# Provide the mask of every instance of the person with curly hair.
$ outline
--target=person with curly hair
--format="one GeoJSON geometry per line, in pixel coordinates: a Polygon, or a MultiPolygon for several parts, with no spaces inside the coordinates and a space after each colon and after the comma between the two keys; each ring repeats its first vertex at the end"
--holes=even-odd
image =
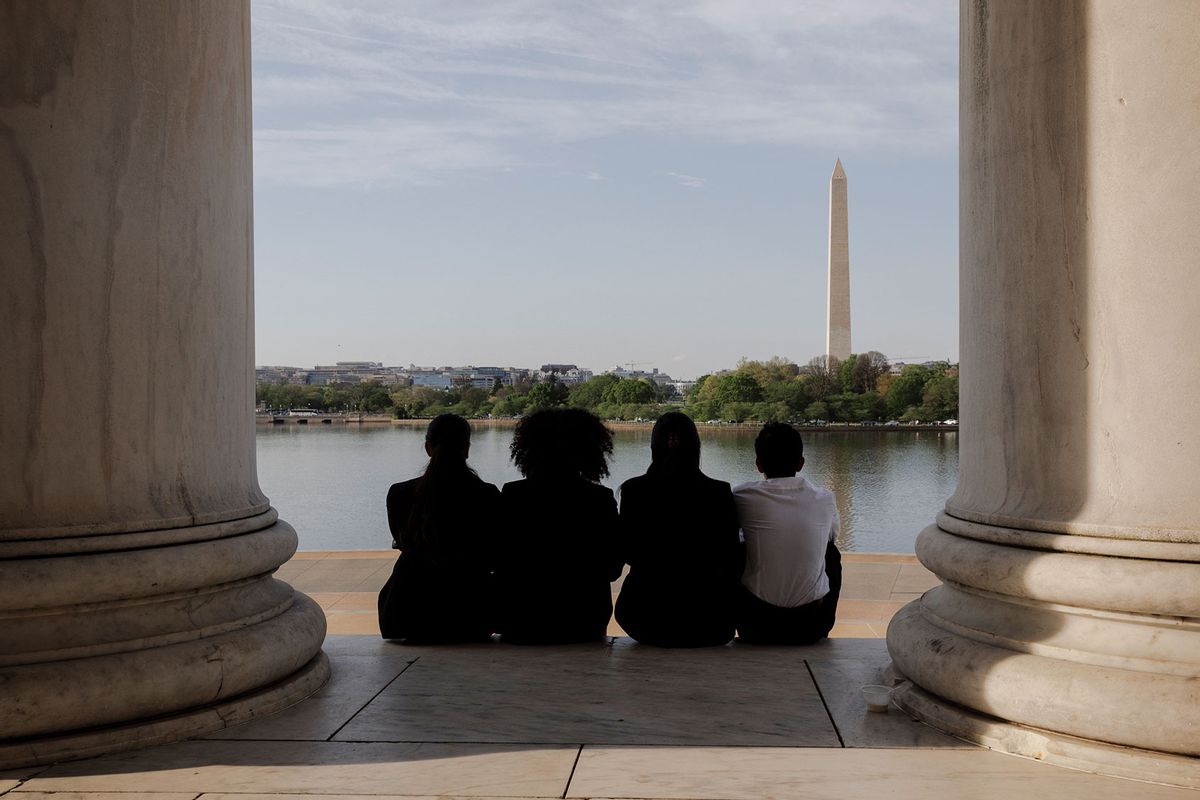
{"type": "Polygon", "coordinates": [[[503,641],[527,644],[554,644],[596,640],[605,636],[612,612],[611,585],[624,567],[617,545],[617,506],[612,491],[597,482],[608,473],[607,458],[612,452],[612,434],[595,415],[580,409],[553,408],[536,412],[521,420],[514,433],[510,456],[525,479],[505,484],[500,495],[506,534],[497,565],[499,628],[503,641]]]}
{"type": "Polygon", "coordinates": [[[670,647],[696,647],[722,645],[735,638],[734,607],[744,562],[734,498],[729,483],[707,477],[700,469],[700,438],[694,422],[682,412],[668,412],[655,423],[651,435],[651,464],[645,474],[626,481],[620,488],[620,527],[623,558],[630,566],[616,605],[616,619],[628,635],[641,643],[670,647]]]}
{"type": "Polygon", "coordinates": [[[431,460],[421,477],[392,485],[387,496],[387,511],[394,547],[402,551],[377,601],[381,635],[386,639],[403,639],[413,642],[455,642],[489,639],[493,625],[490,612],[491,578],[495,557],[495,543],[481,520],[496,518],[499,510],[499,490],[480,479],[467,463],[471,431],[469,423],[459,415],[443,414],[432,420],[426,431],[425,449],[431,460]]]}

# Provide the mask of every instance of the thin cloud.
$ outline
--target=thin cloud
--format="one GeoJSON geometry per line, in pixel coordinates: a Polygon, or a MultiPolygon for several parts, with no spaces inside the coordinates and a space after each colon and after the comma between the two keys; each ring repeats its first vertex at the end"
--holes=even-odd
{"type": "Polygon", "coordinates": [[[320,3],[256,0],[253,6],[256,171],[261,179],[286,184],[324,185],[438,180],[456,172],[538,165],[584,173],[574,146],[617,136],[685,137],[702,141],[879,150],[906,153],[952,149],[956,139],[957,15],[944,1],[830,0],[765,6],[704,0],[630,0],[600,4],[566,4],[553,0],[503,0],[466,7],[441,0],[416,0],[399,9],[389,0],[320,3]]]}
{"type": "Polygon", "coordinates": [[[673,172],[668,172],[665,174],[676,179],[679,185],[690,188],[703,188],[706,183],[706,178],[673,172]]]}

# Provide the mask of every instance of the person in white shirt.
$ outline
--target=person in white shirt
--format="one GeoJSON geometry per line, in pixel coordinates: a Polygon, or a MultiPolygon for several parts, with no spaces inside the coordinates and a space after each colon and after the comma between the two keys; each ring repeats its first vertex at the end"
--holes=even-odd
{"type": "Polygon", "coordinates": [[[840,522],[833,493],[798,475],[804,464],[802,439],[798,431],[784,423],[765,424],[755,441],[756,467],[765,479],[738,485],[733,491],[746,549],[746,561],[735,611],[737,634],[745,641],[768,644],[812,644],[827,636],[834,624],[841,583],[841,558],[836,543],[840,522]]]}

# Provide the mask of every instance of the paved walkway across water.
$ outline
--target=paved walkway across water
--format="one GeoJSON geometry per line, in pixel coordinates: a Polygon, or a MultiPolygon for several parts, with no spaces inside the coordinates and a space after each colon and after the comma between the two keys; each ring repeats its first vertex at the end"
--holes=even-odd
{"type": "Polygon", "coordinates": [[[198,800],[330,800],[349,797],[642,798],[749,800],[753,798],[930,800],[1040,798],[1060,800],[1198,800],[1200,793],[1091,775],[975,748],[916,722],[895,709],[879,715],[867,712],[859,687],[880,681],[889,659],[881,636],[894,609],[934,581],[910,556],[849,555],[841,636],[811,647],[779,648],[739,644],[692,650],[666,650],[638,645],[623,636],[588,645],[525,647],[492,643],[458,646],[402,646],[378,639],[373,594],[391,569],[392,553],[310,553],[297,556],[281,570],[283,577],[321,599],[334,633],[325,641],[333,678],[317,695],[291,709],[196,740],[44,768],[0,772],[0,792],[8,800],[198,800]]]}

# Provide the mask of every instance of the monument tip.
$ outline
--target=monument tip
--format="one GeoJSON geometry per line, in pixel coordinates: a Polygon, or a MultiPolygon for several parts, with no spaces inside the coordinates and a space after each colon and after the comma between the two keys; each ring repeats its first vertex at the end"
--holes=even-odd
{"type": "Polygon", "coordinates": [[[835,167],[832,176],[834,178],[845,178],[846,176],[839,157],[836,161],[835,167]]]}

